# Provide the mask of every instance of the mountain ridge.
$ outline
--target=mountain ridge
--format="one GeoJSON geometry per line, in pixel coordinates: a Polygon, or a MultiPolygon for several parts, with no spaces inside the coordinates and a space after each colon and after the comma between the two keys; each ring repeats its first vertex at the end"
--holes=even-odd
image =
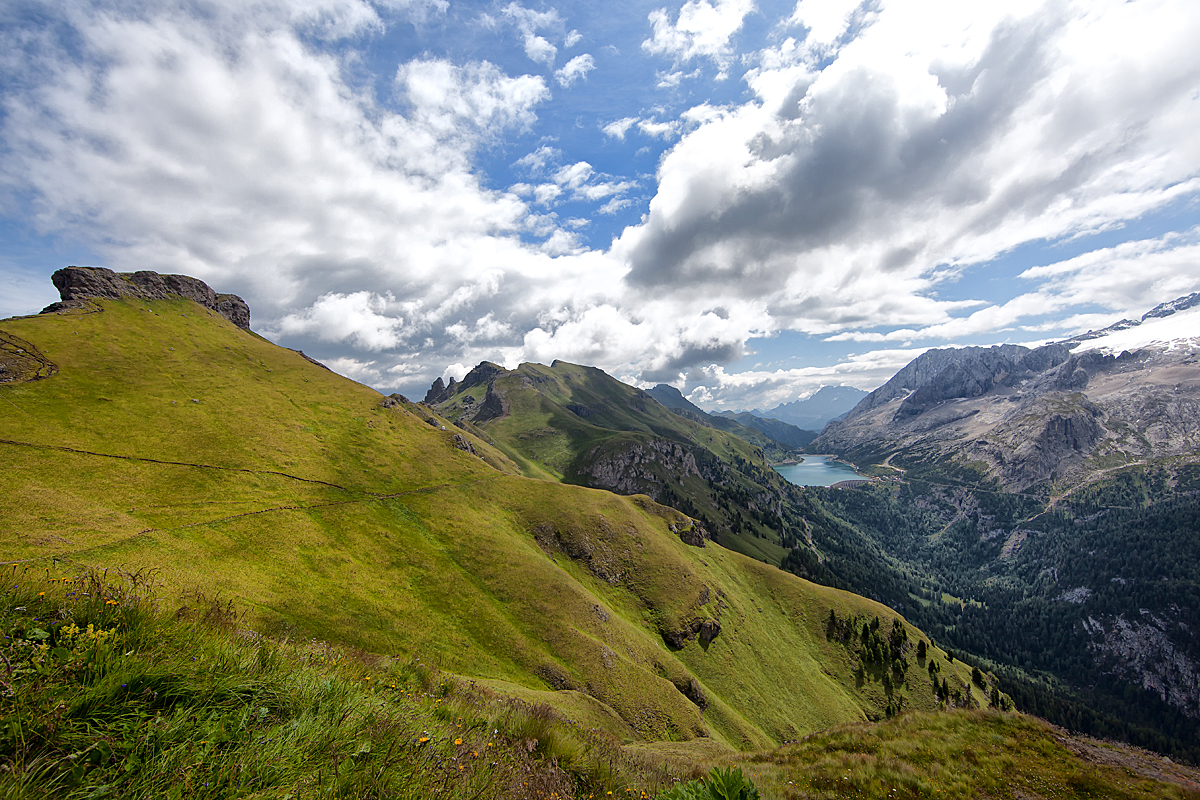
{"type": "Polygon", "coordinates": [[[1052,491],[1055,485],[1086,479],[1092,471],[1139,461],[1188,456],[1200,450],[1200,441],[1189,432],[1200,419],[1200,374],[1195,355],[1200,338],[1174,340],[1180,346],[1138,340],[1137,330],[1167,329],[1166,321],[1190,323],[1192,315],[1200,316],[1195,295],[1160,305],[1139,322],[1122,321],[1102,331],[1034,348],[1010,345],[927,351],[858,403],[842,421],[831,423],[814,446],[842,454],[855,463],[878,463],[894,453],[893,463],[904,467],[905,460],[967,464],[1015,491],[1052,491]],[[1113,352],[1103,351],[1105,341],[1124,344],[1113,352]]]}

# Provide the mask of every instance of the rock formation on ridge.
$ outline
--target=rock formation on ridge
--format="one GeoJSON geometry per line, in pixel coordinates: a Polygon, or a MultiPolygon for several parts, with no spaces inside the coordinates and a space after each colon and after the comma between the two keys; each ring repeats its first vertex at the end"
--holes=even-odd
{"type": "Polygon", "coordinates": [[[103,267],[68,266],[55,272],[51,279],[60,294],[61,301],[46,307],[41,313],[55,313],[87,299],[103,298],[114,299],[126,297],[145,299],[168,299],[179,297],[191,300],[216,312],[240,328],[249,329],[250,308],[238,295],[217,293],[203,281],[189,276],[157,273],[152,271],[139,271],[131,273],[118,273],[103,267]]]}

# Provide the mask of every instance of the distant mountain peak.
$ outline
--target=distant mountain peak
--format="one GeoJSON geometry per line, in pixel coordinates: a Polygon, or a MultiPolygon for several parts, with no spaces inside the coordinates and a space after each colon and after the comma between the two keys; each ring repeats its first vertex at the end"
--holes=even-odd
{"type": "Polygon", "coordinates": [[[1141,321],[1144,322],[1149,319],[1167,317],[1181,311],[1193,308],[1200,305],[1200,292],[1196,292],[1159,305],[1142,316],[1141,321]]]}
{"type": "Polygon", "coordinates": [[[1072,338],[1065,343],[1077,354],[1093,350],[1114,354],[1153,347],[1171,347],[1184,343],[1200,344],[1200,293],[1193,293],[1156,306],[1137,320],[1122,320],[1099,331],[1092,331],[1072,338]]]}
{"type": "Polygon", "coordinates": [[[1106,328],[1033,349],[1014,345],[937,349],[924,352],[859,403],[844,420],[825,429],[815,446],[867,462],[892,454],[915,465],[942,460],[973,465],[1010,488],[1023,491],[1040,484],[1051,486],[1067,480],[1082,480],[1118,455],[1122,463],[1176,457],[1195,457],[1196,399],[1200,395],[1200,292],[1160,305],[1138,320],[1123,320],[1106,328]]]}
{"type": "Polygon", "coordinates": [[[827,385],[821,387],[810,396],[779,405],[768,411],[755,413],[761,417],[777,419],[805,430],[820,431],[829,421],[841,418],[858,404],[868,393],[863,390],[843,385],[835,386],[827,385]]]}
{"type": "Polygon", "coordinates": [[[704,416],[708,416],[708,413],[688,400],[678,389],[668,384],[661,383],[646,391],[649,395],[668,408],[679,410],[683,410],[704,416]]]}

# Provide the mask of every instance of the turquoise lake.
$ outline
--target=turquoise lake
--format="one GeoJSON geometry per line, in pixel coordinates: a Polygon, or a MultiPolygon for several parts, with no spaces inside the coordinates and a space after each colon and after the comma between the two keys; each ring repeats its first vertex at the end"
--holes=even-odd
{"type": "Polygon", "coordinates": [[[841,481],[864,478],[850,466],[826,456],[806,456],[802,463],[791,465],[781,465],[773,467],[788,481],[799,486],[828,486],[841,481]]]}

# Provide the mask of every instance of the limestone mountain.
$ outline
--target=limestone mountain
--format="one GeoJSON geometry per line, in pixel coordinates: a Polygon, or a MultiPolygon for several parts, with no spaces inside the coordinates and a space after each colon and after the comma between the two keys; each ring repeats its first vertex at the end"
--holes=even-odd
{"type": "Polygon", "coordinates": [[[169,274],[164,275],[151,271],[141,271],[130,273],[116,273],[106,268],[69,266],[55,272],[51,278],[62,300],[44,309],[42,313],[56,312],[75,307],[89,300],[131,297],[146,299],[184,298],[217,312],[240,328],[250,329],[250,308],[238,295],[217,293],[201,280],[189,276],[169,274]]]}
{"type": "Polygon", "coordinates": [[[856,405],[846,418],[827,427],[814,446],[843,455],[858,464],[887,462],[896,467],[921,469],[933,464],[969,470],[1015,491],[1055,492],[1123,467],[1194,457],[1200,450],[1200,314],[1194,295],[1158,307],[1137,321],[1124,321],[1101,331],[1033,349],[1012,345],[927,351],[856,405]]]}

